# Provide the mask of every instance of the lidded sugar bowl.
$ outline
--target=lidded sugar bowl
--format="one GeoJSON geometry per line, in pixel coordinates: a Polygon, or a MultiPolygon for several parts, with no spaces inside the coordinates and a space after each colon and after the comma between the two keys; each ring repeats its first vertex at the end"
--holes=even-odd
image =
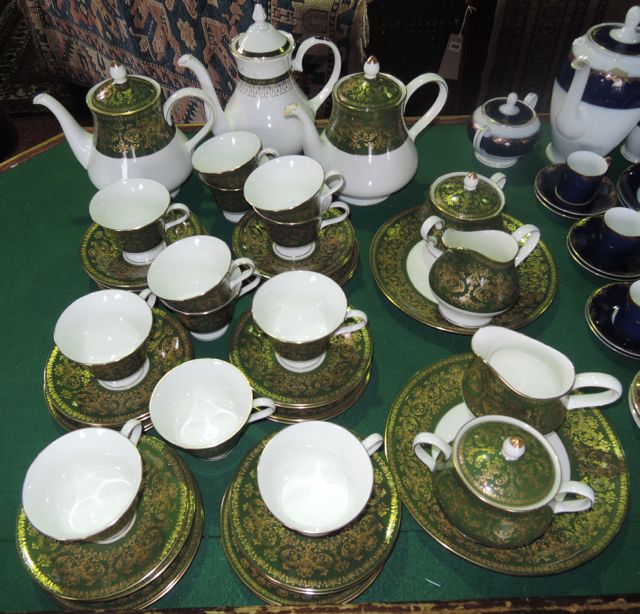
{"type": "Polygon", "coordinates": [[[501,173],[495,173],[489,178],[485,177],[474,172],[452,172],[439,177],[430,185],[427,207],[430,214],[435,214],[442,218],[448,227],[459,230],[503,229],[501,213],[505,204],[505,198],[502,189],[506,182],[506,176],[501,173]]]}
{"type": "Polygon", "coordinates": [[[544,436],[528,424],[510,417],[493,415],[474,418],[461,427],[451,445],[432,433],[418,433],[412,443],[415,454],[432,471],[434,495],[445,515],[452,524],[470,538],[487,546],[501,548],[513,548],[528,544],[544,534],[556,514],[586,511],[595,503],[594,491],[582,482],[565,479],[557,454],[544,436]],[[430,445],[432,452],[426,451],[430,445]]]}
{"type": "Polygon", "coordinates": [[[518,159],[533,149],[541,136],[541,123],[534,109],[538,98],[536,94],[530,92],[523,100],[519,100],[517,94],[512,92],[506,97],[494,98],[489,100],[476,109],[467,124],[468,135],[472,142],[476,158],[485,165],[496,168],[505,168],[515,165],[518,159]]]}

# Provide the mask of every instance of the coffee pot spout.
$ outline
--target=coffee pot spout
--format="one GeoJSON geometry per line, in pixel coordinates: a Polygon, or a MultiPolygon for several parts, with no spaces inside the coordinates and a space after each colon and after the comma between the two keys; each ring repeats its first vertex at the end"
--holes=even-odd
{"type": "MultiPolygon", "coordinates": [[[[193,72],[198,80],[201,88],[213,100],[216,120],[214,124],[213,131],[215,135],[221,134],[232,130],[226,118],[218,98],[213,84],[206,68],[198,59],[191,54],[184,54],[178,60],[178,66],[187,68],[193,72]]],[[[210,117],[210,111],[207,104],[205,106],[205,113],[208,120],[210,117]]]]}
{"type": "Polygon", "coordinates": [[[567,139],[578,139],[583,135],[587,127],[584,118],[580,112],[580,102],[586,87],[588,78],[590,73],[590,62],[584,57],[578,57],[572,61],[571,66],[575,72],[565,99],[561,107],[558,112],[556,119],[557,130],[567,139]]]}
{"type": "Polygon", "coordinates": [[[60,124],[64,134],[75,156],[85,169],[88,167],[91,155],[94,148],[92,135],[78,124],[78,123],[65,107],[48,93],[42,93],[35,96],[33,100],[34,104],[45,106],[53,113],[60,124]]]}

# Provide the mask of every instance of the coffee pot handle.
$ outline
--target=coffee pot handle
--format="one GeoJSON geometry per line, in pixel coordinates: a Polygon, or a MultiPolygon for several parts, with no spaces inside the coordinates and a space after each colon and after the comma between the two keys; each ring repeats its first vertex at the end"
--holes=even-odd
{"type": "Polygon", "coordinates": [[[309,48],[316,45],[326,45],[332,50],[334,58],[334,66],[330,77],[319,93],[313,98],[308,101],[315,115],[318,109],[331,93],[335,84],[339,77],[341,69],[341,58],[340,53],[336,45],[331,41],[322,37],[310,37],[301,43],[295,58],[292,60],[292,67],[294,71],[303,72],[302,60],[304,55],[309,48]]]}
{"type": "Polygon", "coordinates": [[[451,457],[451,446],[438,436],[433,433],[425,432],[421,432],[415,436],[412,443],[412,447],[417,457],[422,462],[433,472],[436,466],[436,457],[425,450],[422,445],[430,445],[443,453],[446,461],[451,457]]]}
{"type": "Polygon", "coordinates": [[[610,404],[618,400],[622,393],[622,384],[618,379],[608,374],[595,372],[586,372],[576,375],[572,391],[582,388],[605,388],[605,390],[598,392],[582,394],[573,394],[568,397],[566,404],[567,410],[589,407],[597,407],[610,404]]]}
{"type": "Polygon", "coordinates": [[[413,79],[406,87],[406,96],[403,107],[403,114],[409,99],[416,90],[422,86],[429,83],[437,83],[439,90],[438,96],[432,105],[408,131],[409,136],[413,142],[420,132],[435,118],[445,105],[448,93],[448,87],[446,81],[440,76],[434,73],[425,73],[413,79]]]}
{"type": "Polygon", "coordinates": [[[168,124],[172,126],[172,121],[171,110],[176,103],[183,98],[188,97],[196,97],[203,101],[209,108],[210,112],[204,125],[193,137],[186,142],[186,147],[188,152],[192,152],[194,148],[198,145],[211,130],[215,122],[215,104],[212,98],[201,89],[193,87],[185,87],[173,93],[166,101],[163,107],[163,115],[168,124]]]}
{"type": "Polygon", "coordinates": [[[580,512],[585,511],[591,508],[595,501],[595,494],[591,487],[581,482],[575,481],[567,481],[561,485],[556,497],[559,495],[570,494],[576,495],[576,498],[557,500],[557,498],[549,503],[554,514],[580,512]]]}
{"type": "Polygon", "coordinates": [[[527,224],[520,227],[515,231],[511,235],[520,246],[515,258],[514,264],[517,267],[529,256],[536,246],[540,238],[540,232],[538,228],[531,224],[527,224]]]}

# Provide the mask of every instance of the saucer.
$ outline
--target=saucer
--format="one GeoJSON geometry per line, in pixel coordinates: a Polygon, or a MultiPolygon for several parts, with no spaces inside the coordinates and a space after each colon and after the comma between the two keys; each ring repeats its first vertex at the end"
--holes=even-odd
{"type": "Polygon", "coordinates": [[[628,400],[631,416],[636,424],[640,429],[640,371],[634,377],[629,387],[628,396],[628,400]]]}
{"type": "Polygon", "coordinates": [[[267,578],[271,584],[301,594],[322,596],[361,586],[381,568],[393,549],[399,533],[401,517],[401,508],[396,486],[383,454],[373,454],[371,458],[374,469],[374,485],[372,495],[361,515],[341,530],[321,538],[306,536],[285,527],[268,511],[259,494],[256,475],[258,460],[269,437],[251,451],[242,461],[234,477],[229,484],[222,511],[228,515],[229,528],[237,543],[236,552],[250,561],[258,573],[267,578]]]}
{"type": "Polygon", "coordinates": [[[382,570],[382,565],[369,577],[354,586],[344,590],[323,594],[308,594],[296,592],[274,584],[254,566],[251,560],[243,554],[234,533],[228,501],[228,490],[222,499],[220,518],[221,540],[224,553],[232,569],[241,581],[254,595],[268,604],[277,605],[290,605],[323,604],[330,605],[350,602],[364,592],[376,579],[382,570]]]}
{"type": "Polygon", "coordinates": [[[185,475],[189,477],[189,487],[195,490],[196,502],[193,524],[186,542],[181,551],[162,574],[141,588],[129,594],[111,599],[100,601],[86,601],[66,599],[52,595],[53,599],[67,610],[100,610],[104,609],[119,610],[145,609],[167,594],[179,581],[189,568],[197,552],[202,536],[204,525],[204,510],[200,493],[183,461],[179,459],[185,470],[185,475]]]}
{"type": "Polygon", "coordinates": [[[306,373],[294,373],[281,366],[277,359],[272,343],[254,321],[250,308],[236,321],[231,337],[229,355],[229,360],[244,373],[257,395],[272,398],[279,409],[268,418],[280,422],[295,422],[307,419],[326,419],[334,416],[350,407],[364,391],[370,374],[373,349],[370,331],[367,326],[351,334],[332,337],[325,359],[319,367],[306,373]]]}
{"type": "Polygon", "coordinates": [[[570,411],[557,433],[571,461],[573,480],[585,479],[595,491],[596,503],[589,512],[557,515],[546,532],[531,545],[507,549],[492,548],[471,540],[451,525],[442,512],[434,496],[432,474],[415,455],[411,444],[417,430],[430,432],[451,408],[461,403],[461,380],[472,354],[462,354],[439,361],[417,373],[405,386],[390,408],[385,433],[386,456],[400,492],[401,499],[415,519],[434,539],[459,556],[482,567],[506,574],[526,576],[554,574],[572,569],[594,558],[611,542],[622,525],[627,509],[629,493],[629,477],[621,444],[600,411],[592,408],[570,411]]]}
{"type": "MultiPolygon", "coordinates": [[[[354,229],[349,220],[327,226],[321,230],[314,251],[304,259],[286,260],[279,257],[273,250],[272,242],[264,226],[255,212],[251,211],[234,227],[232,238],[232,247],[236,257],[250,257],[255,263],[257,272],[265,279],[279,273],[302,268],[322,273],[332,278],[342,286],[351,278],[357,266],[359,251],[354,229]]],[[[328,217],[340,215],[339,211],[329,211],[324,215],[328,217]]]]}
{"type": "Polygon", "coordinates": [[[22,561],[33,580],[47,592],[55,597],[75,601],[103,601],[123,597],[141,589],[160,577],[183,550],[189,538],[194,521],[196,508],[196,489],[186,466],[177,453],[159,439],[146,435],[140,439],[138,446],[144,465],[143,480],[134,524],[126,535],[119,540],[108,544],[85,542],[62,542],[43,535],[32,526],[21,507],[18,516],[16,534],[18,550],[22,561]]]}
{"type": "Polygon", "coordinates": [[[626,301],[630,283],[612,283],[596,290],[587,301],[585,309],[585,316],[590,329],[600,341],[613,350],[627,357],[640,360],[640,342],[629,339],[620,333],[615,326],[614,321],[619,308],[626,301]]]}
{"type": "Polygon", "coordinates": [[[608,177],[604,176],[601,184],[593,200],[585,205],[572,205],[562,200],[556,193],[555,189],[564,171],[565,164],[551,164],[540,170],[535,179],[535,193],[538,200],[544,207],[563,217],[574,219],[578,219],[603,212],[616,205],[616,191],[613,183],[608,177]]]}
{"type": "MultiPolygon", "coordinates": [[[[419,233],[420,226],[428,215],[425,206],[419,206],[397,214],[382,225],[372,240],[370,254],[370,263],[375,282],[389,301],[409,316],[422,323],[440,330],[470,335],[477,329],[463,327],[450,323],[441,315],[428,285],[429,261],[426,246],[422,249],[419,233]]],[[[525,326],[540,316],[550,305],[557,290],[557,270],[549,249],[541,240],[531,254],[517,269],[521,291],[520,299],[511,309],[495,317],[491,323],[513,329],[525,326]]],[[[505,231],[512,232],[522,225],[517,219],[503,213],[502,218],[505,231]]]]}
{"type": "Polygon", "coordinates": [[[145,378],[133,388],[119,391],[109,390],[100,385],[89,371],[77,363],[66,358],[55,345],[46,365],[44,375],[45,396],[49,405],[54,407],[58,414],[62,415],[66,423],[73,424],[75,428],[89,426],[101,426],[119,428],[129,419],[138,417],[147,427],[149,414],[148,403],[153,389],[162,376],[175,366],[193,358],[193,347],[187,331],[176,319],[158,308],[153,308],[154,317],[150,337],[147,343],[147,355],[150,363],[149,370],[145,378]]]}
{"type": "Polygon", "coordinates": [[[568,249],[571,256],[577,263],[590,272],[598,276],[616,281],[634,280],[640,278],[640,253],[635,258],[626,264],[616,266],[600,265],[594,262],[589,252],[589,246],[602,221],[602,216],[594,216],[580,220],[572,225],[566,239],[568,249]]]}
{"type": "MultiPolygon", "coordinates": [[[[147,287],[147,275],[150,265],[135,265],[124,260],[122,252],[105,229],[93,223],[86,232],[81,242],[80,253],[81,264],[86,273],[102,288],[112,288],[132,290],[141,290],[147,287]]],[[[192,212],[186,221],[168,229],[166,233],[166,243],[170,244],[184,237],[195,235],[208,234],[196,215],[192,212]]],[[[172,211],[165,218],[170,221],[183,213],[179,211],[172,211]]]]}
{"type": "Polygon", "coordinates": [[[640,165],[634,164],[625,169],[621,174],[618,179],[616,186],[618,202],[625,207],[640,211],[640,202],[638,198],[638,191],[640,188],[640,165]]]}

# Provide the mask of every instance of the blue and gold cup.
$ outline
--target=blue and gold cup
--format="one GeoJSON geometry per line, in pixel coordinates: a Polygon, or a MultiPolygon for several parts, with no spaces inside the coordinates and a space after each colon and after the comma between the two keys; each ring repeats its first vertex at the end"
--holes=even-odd
{"type": "Polygon", "coordinates": [[[625,266],[640,253],[640,212],[623,207],[613,207],[605,212],[601,219],[601,223],[590,244],[590,256],[592,261],[599,266],[612,267],[625,266]]]}
{"type": "Polygon", "coordinates": [[[618,309],[613,318],[613,323],[618,332],[628,339],[635,342],[640,342],[640,279],[631,284],[624,303],[618,309]]]}
{"type": "Polygon", "coordinates": [[[556,194],[561,200],[570,205],[575,206],[587,205],[594,199],[610,164],[610,160],[590,151],[576,151],[568,155],[564,170],[555,188],[556,194]]]}

